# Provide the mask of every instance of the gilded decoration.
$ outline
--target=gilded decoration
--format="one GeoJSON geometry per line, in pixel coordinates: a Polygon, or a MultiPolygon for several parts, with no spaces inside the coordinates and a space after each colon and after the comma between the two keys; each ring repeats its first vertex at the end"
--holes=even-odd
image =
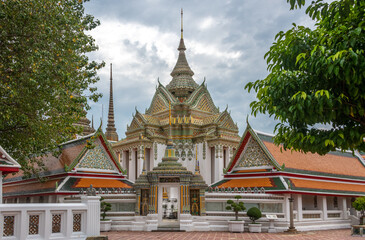
{"type": "Polygon", "coordinates": [[[168,108],[165,103],[159,95],[156,95],[155,99],[152,102],[151,106],[149,110],[150,113],[152,114],[160,112],[164,110],[167,110],[168,108]]]}
{"type": "Polygon", "coordinates": [[[100,145],[96,145],[94,149],[88,149],[88,150],[84,156],[83,156],[78,165],[77,168],[90,168],[97,169],[110,170],[114,170],[114,167],[112,163],[111,163],[104,150],[100,145]]]}
{"type": "Polygon", "coordinates": [[[270,161],[262,149],[256,141],[251,137],[248,142],[243,153],[242,157],[239,162],[237,166],[240,167],[249,167],[264,166],[268,166],[272,165],[270,161]]]}

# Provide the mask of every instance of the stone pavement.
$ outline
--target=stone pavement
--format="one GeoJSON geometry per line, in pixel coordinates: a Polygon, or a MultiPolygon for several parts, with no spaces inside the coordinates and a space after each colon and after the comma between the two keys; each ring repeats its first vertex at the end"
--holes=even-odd
{"type": "Polygon", "coordinates": [[[303,240],[333,240],[358,239],[350,236],[350,229],[345,229],[343,230],[332,230],[316,231],[302,232],[295,235],[291,235],[283,233],[240,233],[218,232],[128,232],[124,231],[120,232],[113,232],[103,233],[100,235],[107,235],[109,240],[177,240],[181,239],[186,240],[203,240],[207,239],[218,240],[233,240],[237,239],[258,240],[290,240],[294,239],[303,240]]]}

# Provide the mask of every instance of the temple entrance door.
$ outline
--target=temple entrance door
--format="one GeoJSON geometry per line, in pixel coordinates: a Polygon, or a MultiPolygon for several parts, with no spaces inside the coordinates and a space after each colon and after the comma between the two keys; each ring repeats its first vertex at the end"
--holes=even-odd
{"type": "Polygon", "coordinates": [[[172,184],[160,184],[158,188],[158,214],[159,226],[172,227],[176,227],[180,225],[179,221],[180,215],[180,193],[179,189],[180,189],[178,184],[172,184]]]}

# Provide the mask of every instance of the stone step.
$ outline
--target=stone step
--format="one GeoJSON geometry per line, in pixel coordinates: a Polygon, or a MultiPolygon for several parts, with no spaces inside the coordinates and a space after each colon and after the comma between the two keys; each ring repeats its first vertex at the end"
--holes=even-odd
{"type": "Polygon", "coordinates": [[[180,230],[180,227],[158,227],[157,230],[152,230],[152,232],[185,232],[185,230],[180,230]]]}

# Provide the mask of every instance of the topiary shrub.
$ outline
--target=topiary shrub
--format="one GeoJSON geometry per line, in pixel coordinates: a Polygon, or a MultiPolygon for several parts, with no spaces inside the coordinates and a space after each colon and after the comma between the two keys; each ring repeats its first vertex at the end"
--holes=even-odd
{"type": "Polygon", "coordinates": [[[257,208],[257,207],[254,207],[250,208],[247,212],[247,216],[249,217],[253,224],[255,224],[255,221],[262,217],[262,213],[261,213],[260,209],[257,208]]]}
{"type": "Polygon", "coordinates": [[[226,210],[233,210],[231,211],[235,212],[235,221],[238,221],[238,213],[239,211],[243,211],[247,208],[244,207],[244,203],[239,201],[242,197],[238,195],[236,196],[235,197],[236,201],[230,200],[227,201],[227,204],[229,204],[229,206],[226,206],[226,210]]]}
{"type": "Polygon", "coordinates": [[[111,204],[104,201],[103,202],[104,198],[102,196],[100,199],[100,209],[101,213],[102,221],[105,221],[106,213],[107,212],[111,210],[111,204]]]}
{"type": "Polygon", "coordinates": [[[352,204],[352,205],[358,212],[359,210],[361,214],[360,219],[360,225],[363,225],[364,223],[365,204],[365,197],[363,196],[364,197],[360,197],[356,198],[356,199],[352,204]]]}

